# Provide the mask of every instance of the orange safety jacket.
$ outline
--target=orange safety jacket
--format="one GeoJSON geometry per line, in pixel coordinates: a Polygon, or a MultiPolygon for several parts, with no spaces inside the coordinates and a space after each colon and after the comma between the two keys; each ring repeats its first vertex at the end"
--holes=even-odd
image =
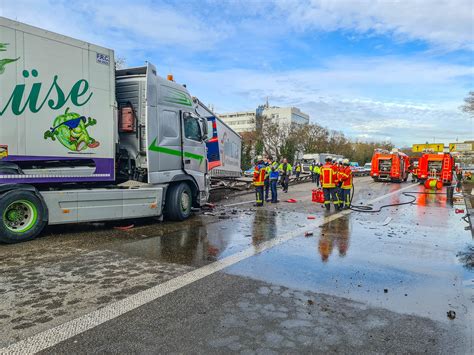
{"type": "Polygon", "coordinates": [[[264,184],[265,179],[267,171],[266,167],[263,165],[256,164],[253,175],[253,182],[255,186],[263,186],[264,184]]]}
{"type": "Polygon", "coordinates": [[[321,174],[320,172],[322,187],[325,188],[333,188],[337,185],[335,183],[337,174],[335,168],[332,164],[328,163],[327,163],[321,167],[321,174]]]}
{"type": "Polygon", "coordinates": [[[338,164],[336,166],[335,164],[336,176],[336,181],[335,179],[336,186],[341,180],[342,182],[342,174],[344,170],[344,167],[342,165],[338,164]]]}
{"type": "Polygon", "coordinates": [[[345,167],[341,173],[342,186],[340,187],[343,189],[352,189],[353,183],[353,178],[352,171],[348,165],[347,167],[345,167]]]}

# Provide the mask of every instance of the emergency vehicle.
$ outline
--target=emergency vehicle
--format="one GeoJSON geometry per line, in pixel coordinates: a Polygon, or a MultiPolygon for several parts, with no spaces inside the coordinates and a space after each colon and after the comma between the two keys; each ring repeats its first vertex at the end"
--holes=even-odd
{"type": "Polygon", "coordinates": [[[454,159],[450,153],[424,153],[419,160],[418,171],[418,179],[422,185],[428,178],[436,178],[441,181],[445,184],[451,184],[453,177],[454,163],[454,159]]]}
{"type": "Polygon", "coordinates": [[[387,181],[398,182],[407,181],[409,172],[410,161],[407,155],[397,150],[389,151],[380,149],[376,149],[372,158],[371,169],[370,176],[376,181],[387,181]]]}

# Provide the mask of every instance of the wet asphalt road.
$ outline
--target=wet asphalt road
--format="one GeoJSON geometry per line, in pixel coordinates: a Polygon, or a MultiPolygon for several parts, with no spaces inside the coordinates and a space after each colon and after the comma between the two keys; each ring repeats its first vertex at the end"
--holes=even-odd
{"type": "MultiPolygon", "coordinates": [[[[474,271],[462,262],[472,243],[470,232],[464,230],[465,224],[443,195],[417,195],[417,204],[388,209],[375,214],[325,212],[320,206],[311,202],[311,184],[291,186],[288,194],[281,194],[280,199],[294,198],[299,201],[293,204],[284,202],[257,209],[247,202],[252,196],[248,195],[222,200],[212,214],[198,214],[184,223],[156,223],[151,220],[119,223],[124,226],[134,222],[134,228],[125,231],[114,229],[112,225],[86,225],[49,228],[41,239],[19,245],[0,245],[0,292],[2,299],[0,310],[0,346],[22,352],[45,349],[44,353],[317,353],[322,352],[473,353],[473,335],[474,271]],[[455,319],[448,319],[447,311],[455,311],[455,319]]],[[[387,196],[375,202],[373,206],[409,200],[397,190],[414,191],[422,190],[418,185],[374,183],[368,178],[356,178],[355,204],[387,196]]]]}

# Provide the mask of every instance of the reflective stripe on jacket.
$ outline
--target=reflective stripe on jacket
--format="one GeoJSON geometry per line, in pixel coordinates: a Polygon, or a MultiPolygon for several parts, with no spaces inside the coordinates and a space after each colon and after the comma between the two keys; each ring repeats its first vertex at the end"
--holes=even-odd
{"type": "Polygon", "coordinates": [[[266,173],[267,171],[265,166],[263,165],[256,165],[254,170],[253,177],[253,182],[255,186],[263,186],[264,184],[266,173]]]}
{"type": "Polygon", "coordinates": [[[351,189],[353,185],[353,178],[352,171],[348,165],[347,167],[345,167],[343,171],[340,173],[342,182],[342,189],[351,189]]]}
{"type": "Polygon", "coordinates": [[[337,185],[335,183],[336,177],[336,173],[335,168],[332,164],[326,163],[320,170],[322,182],[322,187],[325,188],[333,188],[337,185]]]}

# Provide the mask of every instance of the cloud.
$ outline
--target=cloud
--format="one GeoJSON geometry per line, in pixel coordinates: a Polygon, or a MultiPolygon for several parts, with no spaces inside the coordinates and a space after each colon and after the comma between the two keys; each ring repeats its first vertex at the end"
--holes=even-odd
{"type": "Polygon", "coordinates": [[[463,85],[469,85],[474,75],[473,67],[436,62],[414,58],[379,57],[375,58],[341,58],[326,63],[322,68],[273,72],[269,71],[234,69],[214,71],[198,71],[187,68],[178,69],[176,77],[183,77],[192,92],[205,102],[213,104],[218,112],[238,111],[255,109],[257,105],[263,103],[268,95],[271,104],[283,106],[298,106],[311,116],[312,121],[334,129],[340,130],[350,136],[376,140],[385,140],[388,136],[396,145],[404,145],[435,138],[448,142],[456,138],[467,139],[472,137],[474,130],[471,119],[458,109],[467,90],[463,85]]]}
{"type": "Polygon", "coordinates": [[[219,32],[212,23],[205,22],[192,13],[183,11],[181,6],[171,6],[164,3],[157,3],[148,0],[137,2],[122,0],[107,0],[103,1],[83,0],[79,2],[61,1],[51,1],[18,0],[14,2],[8,1],[0,1],[0,15],[27,23],[35,26],[108,47],[125,51],[141,50],[145,51],[153,48],[168,47],[180,48],[183,50],[202,51],[207,49],[225,37],[225,26],[220,26],[219,32]]]}
{"type": "Polygon", "coordinates": [[[422,40],[449,50],[464,48],[474,49],[474,24],[473,20],[474,6],[472,0],[458,0],[454,1],[440,0],[395,1],[377,0],[366,1],[346,0],[306,0],[297,2],[291,1],[280,1],[276,3],[279,10],[287,16],[287,20],[295,29],[303,31],[316,29],[323,31],[354,31],[360,34],[391,34],[400,40],[422,40]]]}

